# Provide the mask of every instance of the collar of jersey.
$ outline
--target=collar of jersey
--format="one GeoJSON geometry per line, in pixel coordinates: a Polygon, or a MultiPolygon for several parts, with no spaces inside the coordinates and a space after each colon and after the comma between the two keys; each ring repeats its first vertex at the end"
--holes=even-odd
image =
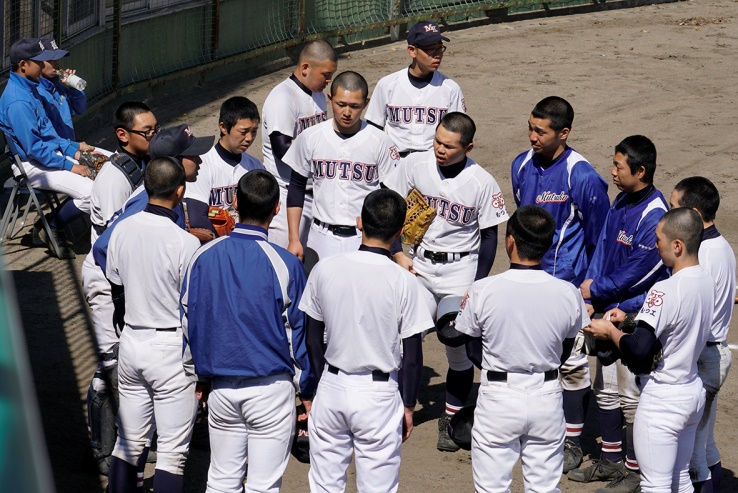
{"type": "Polygon", "coordinates": [[[249,239],[263,241],[267,241],[268,237],[268,233],[267,230],[259,226],[243,224],[244,223],[237,223],[234,230],[232,232],[230,236],[236,238],[249,239]]]}
{"type": "Polygon", "coordinates": [[[539,262],[539,264],[531,265],[525,265],[511,262],[510,267],[511,270],[543,270],[542,266],[539,262]]]}
{"type": "Polygon", "coordinates": [[[555,167],[559,164],[567,160],[573,149],[567,146],[563,152],[552,162],[546,167],[542,166],[541,161],[539,155],[534,153],[533,158],[533,162],[536,167],[539,171],[539,173],[544,174],[555,167]]]}
{"type": "Polygon", "coordinates": [[[721,235],[714,224],[704,229],[702,235],[702,241],[712,239],[718,238],[721,235]]]}
{"type": "Polygon", "coordinates": [[[300,88],[300,89],[308,95],[312,97],[312,91],[308,88],[293,74],[288,77],[300,88]]]}
{"type": "Polygon", "coordinates": [[[381,255],[386,256],[386,257],[391,259],[391,255],[390,250],[385,249],[380,247],[372,247],[361,244],[359,248],[359,251],[364,251],[381,255]]]}

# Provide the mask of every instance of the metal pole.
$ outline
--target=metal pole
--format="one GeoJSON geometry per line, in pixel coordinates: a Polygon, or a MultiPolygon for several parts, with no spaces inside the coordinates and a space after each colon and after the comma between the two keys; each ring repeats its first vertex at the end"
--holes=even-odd
{"type": "Polygon", "coordinates": [[[120,67],[121,63],[120,58],[121,32],[122,0],[113,0],[113,18],[112,41],[113,45],[112,52],[112,72],[111,76],[113,89],[118,88],[120,83],[120,67]]]}

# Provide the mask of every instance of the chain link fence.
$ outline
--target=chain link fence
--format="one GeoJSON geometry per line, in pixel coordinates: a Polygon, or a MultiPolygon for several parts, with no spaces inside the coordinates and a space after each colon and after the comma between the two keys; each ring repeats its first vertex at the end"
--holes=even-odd
{"type": "MultiPolygon", "coordinates": [[[[400,29],[421,19],[439,19],[447,23],[461,23],[496,15],[600,4],[632,4],[639,0],[555,0],[543,2],[531,0],[314,0],[3,0],[0,12],[0,51],[2,58],[0,69],[0,85],[10,69],[9,52],[12,43],[24,37],[53,37],[62,48],[72,53],[61,62],[64,67],[74,68],[88,81],[87,92],[90,99],[95,99],[132,84],[250,52],[254,55],[276,52],[315,38],[329,38],[348,43],[391,35],[396,40],[400,29]]],[[[667,0],[641,0],[640,4],[667,0]]]]}

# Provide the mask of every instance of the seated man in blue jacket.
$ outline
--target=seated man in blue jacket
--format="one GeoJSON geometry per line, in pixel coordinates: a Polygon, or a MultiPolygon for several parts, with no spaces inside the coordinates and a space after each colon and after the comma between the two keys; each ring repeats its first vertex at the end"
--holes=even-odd
{"type": "MultiPolygon", "coordinates": [[[[0,99],[0,128],[7,138],[10,149],[24,161],[24,167],[31,184],[35,187],[53,190],[67,195],[72,199],[67,201],[48,218],[53,235],[59,248],[51,253],[59,258],[74,258],[75,254],[67,244],[63,230],[64,225],[79,216],[89,213],[92,184],[89,168],[76,163],[81,151],[95,149],[82,142],[59,136],[46,112],[43,97],[38,93],[45,62],[59,55],[55,51],[46,49],[39,38],[24,38],[13,44],[10,50],[11,70],[8,83],[0,99]]],[[[44,244],[51,245],[49,239],[40,227],[35,228],[44,244]]],[[[20,172],[14,169],[15,175],[20,172]]]]}

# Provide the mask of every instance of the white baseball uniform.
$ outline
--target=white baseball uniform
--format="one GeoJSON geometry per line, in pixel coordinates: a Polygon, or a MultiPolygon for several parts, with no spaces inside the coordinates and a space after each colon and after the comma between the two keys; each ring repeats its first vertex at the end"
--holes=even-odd
{"type": "Polygon", "coordinates": [[[366,120],[381,126],[397,146],[400,152],[423,151],[431,149],[435,136],[436,127],[447,112],[466,112],[464,97],[458,84],[437,70],[429,84],[422,88],[417,88],[410,82],[408,69],[404,68],[379,80],[374,90],[365,116],[366,120]]]}
{"type": "Polygon", "coordinates": [[[710,272],[715,282],[715,297],[714,316],[708,341],[698,361],[698,372],[706,392],[705,410],[696,430],[695,446],[690,465],[690,474],[694,482],[704,481],[711,477],[709,469],[721,460],[715,441],[714,434],[718,393],[726,379],[732,363],[732,354],[726,343],[733,310],[736,288],[736,264],[734,252],[729,243],[717,231],[716,227],[712,226],[705,230],[699,252],[699,263],[710,272]]]}
{"type": "MultiPolygon", "coordinates": [[[[463,295],[475,279],[480,241],[480,230],[500,224],[508,219],[503,196],[499,186],[493,176],[467,156],[466,167],[454,178],[446,179],[441,175],[433,150],[410,154],[382,184],[404,196],[413,188],[417,188],[426,198],[430,206],[436,209],[437,214],[413,255],[413,264],[420,282],[433,297],[436,305],[441,298],[450,295],[463,295]],[[438,254],[445,255],[447,259],[439,261],[429,258],[438,254]]],[[[452,348],[447,346],[446,351],[451,370],[464,371],[472,367],[464,347],[452,348]]]]}
{"type": "Polygon", "coordinates": [[[324,322],[326,339],[326,369],[323,373],[313,403],[308,426],[311,465],[309,479],[311,492],[344,492],[346,487],[346,471],[354,451],[358,491],[373,493],[396,492],[399,484],[400,454],[402,440],[403,404],[398,387],[397,373],[401,365],[402,340],[422,332],[434,324],[422,300],[419,287],[411,274],[394,263],[390,258],[376,251],[356,251],[321,260],[311,272],[299,308],[316,320],[324,322]]]}
{"type": "Polygon", "coordinates": [[[249,171],[265,168],[259,160],[245,152],[241,154],[240,162],[234,165],[226,161],[219,152],[220,145],[216,144],[205,154],[201,156],[202,162],[199,169],[197,179],[194,183],[188,183],[185,193],[185,198],[194,199],[211,206],[219,207],[227,210],[238,222],[238,213],[233,206],[233,200],[235,196],[239,179],[249,171]]]}
{"type": "Polygon", "coordinates": [[[555,278],[541,269],[513,264],[512,268],[504,273],[477,281],[473,284],[461,305],[462,309],[456,320],[456,330],[473,337],[481,337],[483,350],[482,377],[472,431],[472,461],[475,491],[482,493],[509,491],[514,465],[521,456],[526,492],[560,492],[559,484],[563,462],[565,431],[561,386],[558,379],[564,340],[575,338],[579,331],[590,323],[583,300],[576,288],[568,282],[555,278]],[[530,310],[531,300],[535,300],[536,310],[530,310]]]}
{"type": "Polygon", "coordinates": [[[656,283],[649,292],[636,320],[644,322],[651,326],[662,348],[657,367],[648,375],[640,375],[641,395],[634,422],[634,444],[641,472],[641,489],[642,493],[663,492],[688,492],[693,490],[689,475],[689,464],[694,445],[696,428],[704,409],[705,391],[697,372],[697,360],[709,337],[713,318],[715,282],[709,272],[700,265],[681,269],[670,278],[656,283]]]}
{"type": "Polygon", "coordinates": [[[151,211],[164,209],[149,205],[144,211],[122,220],[113,231],[108,248],[106,274],[110,282],[125,287],[125,328],[121,336],[119,355],[119,381],[120,403],[118,414],[118,439],[112,455],[135,466],[144,448],[152,422],[156,422],[158,434],[158,455],[156,468],[173,474],[182,475],[197,408],[193,382],[186,377],[182,361],[183,341],[179,310],[179,296],[186,268],[192,256],[199,246],[199,241],[174,223],[174,219],[151,211]]]}
{"type": "MultiPolygon", "coordinates": [[[[299,82],[295,77],[291,76],[276,86],[267,97],[262,108],[262,146],[264,167],[274,175],[280,185],[280,199],[282,206],[279,213],[270,224],[269,233],[270,241],[287,249],[289,241],[286,214],[286,199],[291,170],[288,166],[280,166],[274,157],[269,136],[274,131],[295,138],[304,130],[327,119],[326,108],[326,96],[321,92],[312,92],[299,82]]],[[[307,193],[300,228],[301,243],[306,244],[312,215],[312,193],[307,193]]]]}
{"type": "Polygon", "coordinates": [[[356,250],[361,243],[361,232],[355,228],[356,218],[360,216],[364,198],[372,191],[379,188],[379,183],[389,175],[399,161],[397,149],[385,133],[363,121],[359,132],[348,137],[337,133],[334,129],[334,120],[329,120],[306,130],[298,136],[283,159],[299,175],[313,179],[313,221],[306,245],[315,250],[321,260],[337,254],[356,250]],[[339,234],[330,229],[334,226],[346,226],[353,229],[353,234],[339,234]]]}

